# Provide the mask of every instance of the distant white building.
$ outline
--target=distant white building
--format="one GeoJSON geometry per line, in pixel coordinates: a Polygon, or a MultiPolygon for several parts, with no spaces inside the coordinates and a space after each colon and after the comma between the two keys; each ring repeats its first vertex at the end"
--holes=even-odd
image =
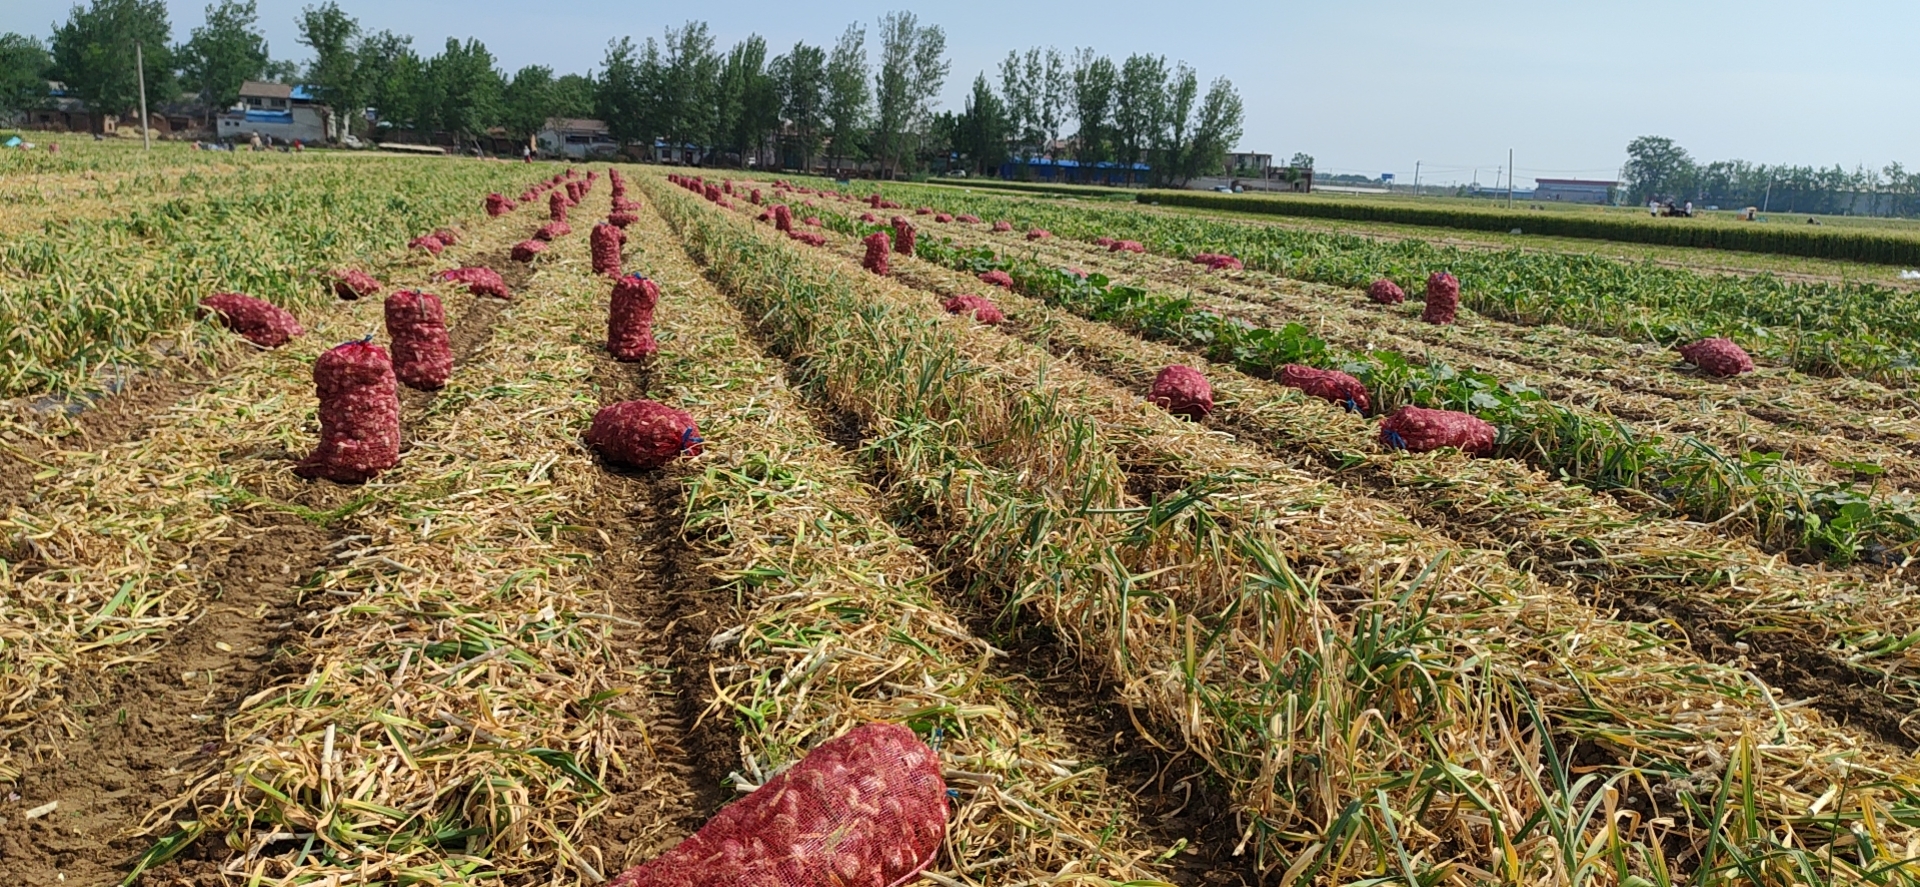
{"type": "Polygon", "coordinates": [[[332,118],[330,109],[314,102],[306,87],[248,81],[243,84],[236,104],[217,118],[218,138],[246,140],[256,131],[263,139],[272,138],[284,142],[298,140],[306,144],[320,144],[326,141],[332,118]]]}
{"type": "Polygon", "coordinates": [[[545,154],[583,160],[595,156],[608,156],[618,153],[619,143],[611,137],[608,125],[604,121],[590,119],[550,118],[536,136],[540,151],[545,154]]]}
{"type": "Polygon", "coordinates": [[[1620,184],[1616,181],[1541,178],[1536,180],[1536,186],[1530,198],[1536,202],[1558,202],[1596,204],[1604,205],[1613,203],[1615,191],[1620,184]]]}

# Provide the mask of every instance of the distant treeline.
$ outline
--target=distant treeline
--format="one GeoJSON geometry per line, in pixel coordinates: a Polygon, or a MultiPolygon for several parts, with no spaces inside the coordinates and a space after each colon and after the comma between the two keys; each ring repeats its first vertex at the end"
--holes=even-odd
{"type": "Polygon", "coordinates": [[[1647,136],[1633,140],[1627,147],[1629,160],[1622,173],[1627,203],[1644,204],[1651,200],[1687,201],[1726,208],[1756,207],[1775,212],[1843,215],[1920,216],[1920,171],[1909,171],[1896,161],[1877,171],[1860,166],[1849,172],[1837,164],[1831,167],[1756,164],[1741,160],[1698,162],[1670,138],[1647,136]]]}

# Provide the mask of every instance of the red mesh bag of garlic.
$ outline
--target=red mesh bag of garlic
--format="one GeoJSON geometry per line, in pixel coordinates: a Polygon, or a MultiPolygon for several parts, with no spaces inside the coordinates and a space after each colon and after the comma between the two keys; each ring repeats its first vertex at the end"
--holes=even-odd
{"type": "Polygon", "coordinates": [[[989,325],[997,325],[1005,321],[1004,313],[989,300],[977,295],[957,295],[946,300],[942,305],[948,313],[957,315],[964,314],[969,315],[977,322],[989,325]]]}
{"type": "Polygon", "coordinates": [[[511,300],[512,296],[500,275],[488,267],[465,267],[446,271],[439,274],[442,280],[466,284],[471,295],[511,300]]]}
{"type": "Polygon", "coordinates": [[[315,364],[313,376],[318,397],[321,438],[319,446],[293,469],[298,476],[347,483],[363,483],[398,464],[400,442],[399,407],[396,379],[388,351],[367,339],[342,344],[320,355],[315,364]]]}
{"type": "Polygon", "coordinates": [[[202,314],[214,314],[225,327],[261,347],[279,347],[291,339],[304,334],[304,329],[291,312],[254,297],[236,293],[218,293],[203,298],[199,303],[202,314]]]}
{"type": "Polygon", "coordinates": [[[564,221],[551,221],[537,230],[534,234],[535,239],[545,241],[551,241],[571,234],[570,225],[564,221]]]}
{"type": "Polygon", "coordinates": [[[362,297],[371,296],[380,292],[382,285],[368,273],[357,269],[350,270],[337,270],[332,273],[334,283],[333,288],[336,296],[344,300],[356,300],[362,297]]]}
{"type": "Polygon", "coordinates": [[[1710,375],[1718,377],[1727,377],[1753,371],[1754,365],[1750,355],[1734,342],[1723,337],[1711,337],[1681,346],[1679,350],[1683,358],[1710,375]]]}
{"type": "Polygon", "coordinates": [[[1405,406],[1381,421],[1380,441],[1389,447],[1415,452],[1426,452],[1446,447],[1452,447],[1473,455],[1488,455],[1493,452],[1497,430],[1492,424],[1464,412],[1405,406]]]}
{"type": "Polygon", "coordinates": [[[535,257],[546,250],[547,244],[544,240],[530,239],[521,242],[513,246],[510,253],[512,260],[525,263],[531,263],[535,257]]]}
{"type": "Polygon", "coordinates": [[[485,200],[485,210],[490,217],[498,217],[514,209],[512,202],[499,193],[490,193],[485,200]]]}
{"type": "Polygon", "coordinates": [[[550,193],[549,202],[550,220],[556,222],[567,222],[569,203],[565,194],[556,191],[550,193]]]}
{"type": "Polygon", "coordinates": [[[1199,371],[1183,365],[1170,365],[1158,373],[1150,389],[1149,400],[1171,413],[1195,421],[1205,418],[1214,408],[1213,394],[1209,383],[1199,371]]]}
{"type": "Polygon", "coordinates": [[[1459,300],[1459,281],[1448,272],[1435,272],[1427,279],[1425,305],[1422,316],[1424,321],[1435,324],[1450,324],[1455,321],[1459,300]]]}
{"type": "Polygon", "coordinates": [[[621,270],[621,247],[627,238],[622,228],[606,223],[595,224],[590,234],[590,253],[593,273],[619,275],[621,270]]]}
{"type": "Polygon", "coordinates": [[[893,244],[893,250],[897,253],[908,256],[913,256],[916,248],[916,227],[904,217],[896,216],[891,220],[894,231],[893,244]]]}
{"type": "Polygon", "coordinates": [[[863,238],[865,252],[861,263],[865,269],[875,274],[884,275],[889,274],[889,263],[888,256],[891,248],[888,236],[883,232],[874,232],[863,238]]]}
{"type": "Polygon", "coordinates": [[[659,468],[681,455],[698,455],[703,441],[690,414],[650,400],[617,402],[596,412],[586,437],[587,442],[607,462],[622,466],[643,469],[659,468]]]}
{"type": "Polygon", "coordinates": [[[437,256],[443,251],[445,243],[432,234],[418,236],[409,241],[408,245],[409,249],[421,249],[437,256]]]}
{"type": "Polygon", "coordinates": [[[1013,281],[1009,274],[1003,270],[995,269],[978,275],[978,280],[1008,289],[1013,288],[1013,281]]]}
{"type": "Polygon", "coordinates": [[[1403,291],[1399,286],[1389,279],[1381,278],[1372,282],[1367,289],[1367,296],[1371,301],[1382,304],[1399,304],[1404,302],[1405,296],[1403,291]]]}
{"type": "Polygon", "coordinates": [[[613,878],[609,887],[898,887],[911,881],[935,861],[949,824],[946,789],[938,756],[906,726],[870,723],[817,746],[798,763],[743,799],[729,805],[692,836],[659,857],[613,878]]]}
{"type": "Polygon", "coordinates": [[[654,313],[660,293],[656,283],[640,274],[632,273],[618,279],[614,285],[609,305],[607,346],[610,354],[620,361],[637,361],[658,353],[658,347],[651,329],[654,313]]]}
{"type": "Polygon", "coordinates": [[[771,210],[776,229],[782,232],[792,232],[792,211],[786,204],[774,205],[771,210]]]}
{"type": "Polygon", "coordinates": [[[394,375],[399,382],[415,389],[431,391],[444,387],[452,369],[451,346],[442,303],[436,295],[415,291],[400,291],[388,297],[384,306],[385,321],[391,345],[391,356],[394,375]]]}
{"type": "Polygon", "coordinates": [[[1319,369],[1293,364],[1286,364],[1276,378],[1280,384],[1298,389],[1304,393],[1344,406],[1351,411],[1366,414],[1370,409],[1370,399],[1367,389],[1356,377],[1340,371],[1319,369]]]}
{"type": "Polygon", "coordinates": [[[997,232],[1011,232],[1013,228],[1010,222],[1003,220],[996,220],[992,225],[992,231],[997,232]]]}

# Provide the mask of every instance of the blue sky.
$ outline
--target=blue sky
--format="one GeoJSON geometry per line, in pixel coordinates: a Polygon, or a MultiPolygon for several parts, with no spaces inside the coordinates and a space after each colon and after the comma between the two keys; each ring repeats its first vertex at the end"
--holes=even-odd
{"type": "MultiPolygon", "coordinates": [[[[1545,0],[1364,0],[1184,5],[1134,0],[1041,3],[976,0],[914,9],[946,30],[953,67],[945,97],[955,107],[978,71],[991,70],[1010,48],[1090,46],[1117,58],[1148,51],[1193,64],[1204,80],[1227,75],[1244,95],[1248,118],[1242,148],[1276,154],[1311,153],[1323,172],[1394,173],[1407,182],[1420,160],[1425,181],[1492,181],[1513,147],[1522,186],[1537,176],[1613,178],[1629,140],[1644,133],[1672,136],[1698,158],[1879,167],[1893,160],[1920,165],[1920,56],[1911,43],[1920,28],[1920,3],[1855,0],[1792,3],[1775,0],[1621,0],[1578,4],[1545,0]]],[[[509,71],[529,63],[583,73],[596,65],[610,36],[646,37],[694,16],[709,22],[723,46],[757,31],[778,51],[800,40],[828,45],[850,21],[870,23],[900,2],[785,2],[695,3],[491,0],[448,2],[340,0],[366,27],[412,34],[416,48],[434,52],[447,36],[480,38],[509,71]]],[[[0,4],[0,28],[45,37],[72,0],[6,0],[0,4]]],[[[292,20],[305,0],[258,0],[274,57],[302,59],[292,20]]],[[[177,41],[202,20],[205,0],[168,0],[177,41]]]]}

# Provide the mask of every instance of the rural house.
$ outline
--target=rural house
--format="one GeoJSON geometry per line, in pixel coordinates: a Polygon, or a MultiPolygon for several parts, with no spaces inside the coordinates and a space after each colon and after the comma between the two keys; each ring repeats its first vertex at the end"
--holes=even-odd
{"type": "Polygon", "coordinates": [[[1536,180],[1536,187],[1530,198],[1535,201],[1549,201],[1609,205],[1614,202],[1614,193],[1620,183],[1613,181],[1541,178],[1536,180]]]}
{"type": "Polygon", "coordinates": [[[322,143],[328,138],[332,120],[331,110],[315,102],[306,88],[281,84],[247,81],[242,85],[237,103],[220,115],[217,121],[218,138],[245,140],[257,131],[264,139],[269,137],[285,142],[297,140],[310,144],[322,143]]]}
{"type": "Polygon", "coordinates": [[[619,144],[611,136],[609,127],[605,122],[593,119],[549,118],[536,136],[539,149],[542,153],[583,160],[592,156],[612,155],[618,152],[619,144]]]}

